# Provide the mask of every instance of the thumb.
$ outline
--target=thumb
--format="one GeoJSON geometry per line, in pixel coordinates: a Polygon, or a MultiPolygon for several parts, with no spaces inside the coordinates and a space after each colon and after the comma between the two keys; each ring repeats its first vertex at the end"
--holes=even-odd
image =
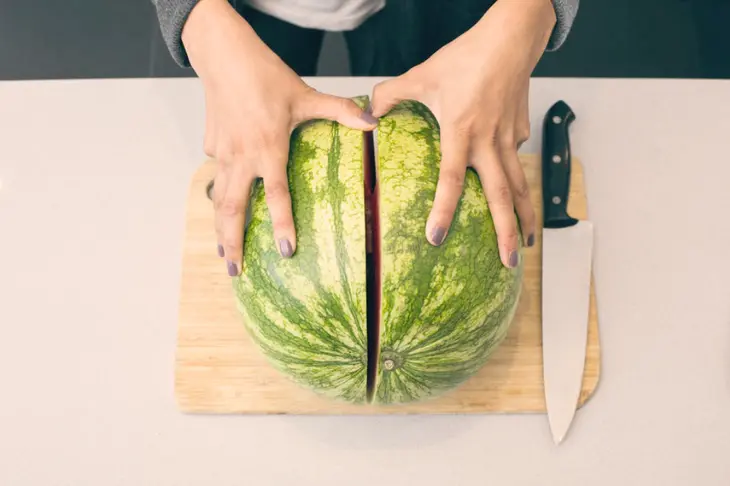
{"type": "Polygon", "coordinates": [[[358,106],[352,99],[325,94],[316,91],[312,91],[299,99],[295,106],[295,120],[297,124],[310,119],[325,119],[335,121],[350,128],[360,130],[372,130],[377,126],[378,120],[369,113],[358,106]]]}
{"type": "Polygon", "coordinates": [[[400,102],[408,99],[419,100],[419,95],[414,76],[409,72],[407,72],[401,76],[377,83],[373,90],[371,105],[371,112],[374,117],[379,118],[386,114],[396,105],[400,102]]]}

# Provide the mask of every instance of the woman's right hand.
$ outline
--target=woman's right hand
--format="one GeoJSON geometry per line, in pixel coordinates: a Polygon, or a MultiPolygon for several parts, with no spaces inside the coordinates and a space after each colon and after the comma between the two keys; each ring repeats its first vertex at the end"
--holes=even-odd
{"type": "Polygon", "coordinates": [[[213,193],[219,256],[226,258],[228,275],[237,276],[241,270],[245,216],[252,186],[257,177],[263,179],[268,209],[272,218],[274,237],[278,250],[283,257],[290,257],[296,249],[296,233],[293,220],[287,174],[290,135],[296,126],[309,119],[325,119],[334,120],[355,129],[372,130],[378,121],[349,99],[323,94],[310,87],[261,41],[249,24],[232,8],[227,0],[201,0],[193,9],[183,29],[182,38],[190,63],[202,81],[205,93],[206,117],[204,148],[206,154],[218,161],[213,193]]]}

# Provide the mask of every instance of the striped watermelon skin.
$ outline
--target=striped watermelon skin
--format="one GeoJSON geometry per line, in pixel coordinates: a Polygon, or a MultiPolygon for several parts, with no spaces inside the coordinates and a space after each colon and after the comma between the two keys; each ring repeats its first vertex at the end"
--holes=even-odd
{"type": "MultiPolygon", "coordinates": [[[[263,184],[257,184],[252,194],[251,213],[245,236],[242,274],[233,280],[237,304],[249,335],[276,368],[302,386],[328,397],[358,404],[372,402],[385,405],[414,402],[437,396],[456,387],[478,371],[504,339],[516,310],[521,291],[523,266],[507,270],[500,261],[494,225],[477,175],[469,169],[461,201],[444,244],[437,248],[426,242],[425,227],[436,191],[440,161],[439,125],[428,109],[418,102],[403,101],[380,120],[376,136],[376,215],[375,270],[379,271],[376,307],[368,310],[368,286],[365,172],[367,146],[362,132],[322,119],[302,125],[292,134],[288,175],[297,235],[297,250],[291,259],[280,258],[273,235],[263,184]],[[368,318],[378,322],[368,330],[368,318]]],[[[354,100],[364,108],[368,97],[359,97],[354,100]]]]}
{"type": "MultiPolygon", "coordinates": [[[[238,307],[249,334],[275,367],[301,385],[331,398],[360,404],[367,400],[367,350],[365,212],[363,171],[364,155],[364,134],[331,121],[317,120],[300,125],[292,134],[288,172],[294,220],[297,231],[297,247],[293,258],[285,259],[278,254],[262,183],[255,185],[251,201],[251,213],[244,240],[244,256],[241,275],[233,280],[238,307]]],[[[365,98],[355,98],[362,107],[367,102],[365,98]]]]}
{"type": "Polygon", "coordinates": [[[479,179],[472,170],[468,169],[462,198],[445,241],[440,247],[431,246],[425,239],[426,224],[436,191],[440,161],[440,141],[437,121],[423,104],[405,100],[380,120],[377,135],[377,170],[380,216],[381,313],[379,357],[374,401],[381,404],[409,403],[436,396],[456,387],[478,371],[505,337],[515,312],[521,291],[523,271],[522,258],[516,268],[510,270],[501,264],[493,221],[479,179]]]}

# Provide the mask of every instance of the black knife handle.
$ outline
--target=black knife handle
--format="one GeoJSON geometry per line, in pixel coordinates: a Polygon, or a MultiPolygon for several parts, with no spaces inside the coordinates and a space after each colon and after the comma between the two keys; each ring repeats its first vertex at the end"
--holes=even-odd
{"type": "Polygon", "coordinates": [[[570,185],[571,169],[571,156],[569,134],[569,125],[575,120],[575,115],[570,107],[562,100],[555,103],[548,111],[545,117],[543,127],[542,179],[543,189],[543,228],[563,228],[577,224],[577,220],[568,215],[567,208],[570,185]]]}

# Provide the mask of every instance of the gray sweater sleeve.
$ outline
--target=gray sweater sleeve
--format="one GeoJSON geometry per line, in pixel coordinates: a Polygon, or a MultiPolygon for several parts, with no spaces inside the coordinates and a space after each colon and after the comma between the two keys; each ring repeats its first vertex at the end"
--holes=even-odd
{"type": "Polygon", "coordinates": [[[181,35],[183,27],[190,13],[199,0],[151,0],[156,9],[158,19],[163,39],[175,62],[182,67],[190,67],[188,58],[181,40],[181,35]]]}
{"type": "Polygon", "coordinates": [[[568,35],[571,29],[579,7],[580,0],[552,0],[555,9],[557,20],[556,24],[554,28],[547,47],[547,51],[555,51],[561,47],[568,35]]]}
{"type": "MultiPolygon", "coordinates": [[[[181,34],[183,26],[193,8],[199,0],[151,0],[156,9],[163,39],[176,63],[183,67],[189,67],[189,61],[181,40],[181,34]]],[[[547,51],[554,51],[560,48],[569,33],[578,10],[579,0],[552,0],[556,11],[557,23],[552,33],[547,47],[547,51]]]]}

